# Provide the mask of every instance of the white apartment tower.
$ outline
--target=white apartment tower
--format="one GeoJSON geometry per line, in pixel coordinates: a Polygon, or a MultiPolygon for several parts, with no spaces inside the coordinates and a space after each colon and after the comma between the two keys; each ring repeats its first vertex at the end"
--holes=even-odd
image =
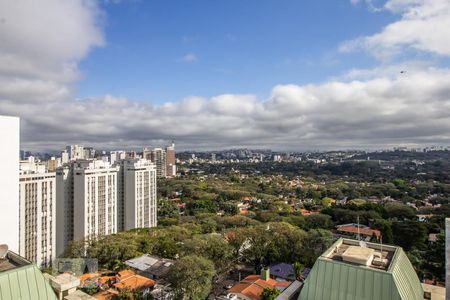
{"type": "Polygon", "coordinates": [[[73,171],[73,175],[74,189],[73,193],[74,211],[74,220],[73,235],[74,240],[88,239],[93,237],[112,234],[117,232],[117,179],[119,167],[112,167],[108,162],[100,161],[93,161],[91,162],[86,162],[87,165],[75,167],[73,171]]]}
{"type": "Polygon", "coordinates": [[[40,267],[49,267],[56,256],[56,190],[55,173],[32,173],[28,174],[25,172],[19,176],[19,202],[20,210],[19,214],[20,218],[19,234],[19,254],[29,260],[36,263],[40,267]]]}
{"type": "Polygon", "coordinates": [[[19,252],[19,189],[18,185],[19,179],[19,155],[20,151],[19,147],[20,137],[20,121],[18,117],[0,116],[0,133],[1,138],[0,153],[2,160],[2,164],[0,168],[0,243],[8,245],[10,250],[15,252],[19,252]]]}
{"type": "Polygon", "coordinates": [[[66,150],[69,155],[70,160],[74,161],[72,160],[84,159],[84,154],[85,156],[84,150],[84,146],[78,145],[68,145],[70,146],[66,146],[66,150]]]}
{"type": "Polygon", "coordinates": [[[124,212],[123,210],[124,229],[127,230],[137,228],[155,227],[157,224],[157,211],[156,188],[156,169],[154,164],[147,160],[143,159],[129,160],[123,162],[123,175],[124,185],[123,202],[124,212]]]}

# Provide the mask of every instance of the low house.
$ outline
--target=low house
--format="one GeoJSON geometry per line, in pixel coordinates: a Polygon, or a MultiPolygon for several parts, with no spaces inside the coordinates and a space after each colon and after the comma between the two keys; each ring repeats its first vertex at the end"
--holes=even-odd
{"type": "Polygon", "coordinates": [[[150,293],[151,289],[155,286],[156,282],[153,280],[137,274],[130,270],[124,270],[120,271],[116,277],[117,282],[112,286],[119,291],[125,290],[136,291],[141,292],[144,296],[150,293]]]}
{"type": "Polygon", "coordinates": [[[348,235],[359,235],[370,239],[371,237],[375,236],[377,240],[380,240],[381,236],[381,232],[380,231],[375,229],[371,229],[370,227],[364,225],[360,225],[353,223],[348,224],[338,225],[336,228],[339,233],[342,233],[348,235]]]}
{"type": "Polygon", "coordinates": [[[291,282],[287,281],[278,281],[270,278],[270,271],[267,267],[261,271],[261,275],[250,275],[245,278],[241,281],[228,290],[229,294],[235,294],[238,300],[260,300],[264,288],[276,288],[283,291],[289,286],[291,282]]]}
{"type": "Polygon", "coordinates": [[[273,279],[281,281],[282,280],[293,281],[296,279],[295,272],[294,268],[292,264],[284,263],[274,263],[276,264],[271,264],[269,267],[270,273],[270,277],[273,279]]]}
{"type": "Polygon", "coordinates": [[[125,264],[135,270],[140,274],[147,277],[155,280],[164,279],[168,273],[174,262],[173,260],[169,259],[162,258],[148,254],[125,261],[125,264]]]}

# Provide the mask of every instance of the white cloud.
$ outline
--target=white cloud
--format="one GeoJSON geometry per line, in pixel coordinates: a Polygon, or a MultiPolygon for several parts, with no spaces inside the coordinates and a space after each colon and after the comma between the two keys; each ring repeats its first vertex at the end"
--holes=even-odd
{"type": "Polygon", "coordinates": [[[367,51],[380,60],[388,60],[408,50],[413,50],[425,53],[429,53],[442,56],[450,56],[450,13],[450,1],[446,0],[388,0],[382,9],[401,15],[399,20],[388,25],[380,32],[370,36],[366,36],[345,42],[339,48],[341,52],[349,52],[362,49],[367,51]]]}
{"type": "Polygon", "coordinates": [[[196,54],[192,53],[187,53],[182,57],[178,59],[177,58],[177,62],[188,63],[193,63],[198,61],[199,60],[196,54]]]}
{"type": "MultiPolygon", "coordinates": [[[[185,148],[215,148],[235,146],[271,147],[275,149],[301,149],[370,147],[375,148],[400,144],[450,143],[450,69],[437,68],[427,62],[413,62],[367,70],[352,70],[343,76],[320,84],[298,85],[276,85],[265,100],[246,94],[224,94],[209,98],[190,96],[180,101],[156,105],[108,95],[101,97],[75,100],[71,86],[81,77],[76,64],[87,55],[91,48],[103,45],[102,28],[96,21],[101,13],[96,6],[82,1],[39,1],[39,6],[30,0],[27,4],[36,6],[34,10],[24,8],[24,1],[1,1],[0,8],[9,29],[0,28],[0,63],[0,76],[0,114],[20,115],[22,119],[22,144],[25,149],[59,149],[69,143],[82,143],[103,148],[122,148],[146,146],[166,140],[174,139],[185,148]],[[47,15],[46,21],[39,21],[42,15],[47,15]],[[400,73],[404,68],[408,73],[400,73]],[[18,18],[19,22],[10,22],[18,18]]],[[[391,9],[406,14],[411,13],[411,9],[391,1],[391,9]]],[[[434,14],[423,10],[422,14],[434,14]]]]}

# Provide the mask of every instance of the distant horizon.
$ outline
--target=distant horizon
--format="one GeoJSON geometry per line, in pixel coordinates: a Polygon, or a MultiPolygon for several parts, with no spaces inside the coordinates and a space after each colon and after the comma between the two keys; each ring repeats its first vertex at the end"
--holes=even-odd
{"type": "MultiPolygon", "coordinates": [[[[213,149],[181,149],[175,148],[177,153],[196,153],[194,152],[203,153],[213,152],[236,151],[240,150],[261,151],[270,151],[273,153],[289,153],[293,154],[310,153],[344,152],[376,152],[395,151],[399,148],[407,147],[406,151],[439,147],[447,148],[446,150],[450,150],[450,144],[446,144],[438,145],[434,144],[432,145],[410,146],[399,145],[386,148],[350,148],[318,149],[307,149],[303,150],[295,149],[279,149],[251,147],[241,146],[243,147],[229,147],[213,149]]],[[[79,143],[75,145],[80,145],[87,148],[92,148],[99,151],[128,151],[126,152],[134,151],[139,153],[145,148],[165,148],[165,145],[149,146],[145,146],[141,148],[113,148],[109,149],[103,148],[97,148],[79,143]]],[[[22,151],[43,154],[59,154],[65,149],[57,150],[29,150],[24,148],[19,150],[22,151]]]]}

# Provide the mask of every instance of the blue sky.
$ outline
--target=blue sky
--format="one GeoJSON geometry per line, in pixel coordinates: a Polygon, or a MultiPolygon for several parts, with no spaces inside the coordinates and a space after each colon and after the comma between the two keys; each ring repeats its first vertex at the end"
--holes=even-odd
{"type": "Polygon", "coordinates": [[[213,1],[207,0],[185,1],[122,1],[116,4],[108,2],[102,4],[105,14],[104,30],[106,46],[94,49],[79,65],[85,79],[78,83],[77,95],[82,98],[110,94],[125,96],[130,99],[158,103],[169,101],[178,101],[187,96],[193,95],[209,97],[224,93],[255,94],[262,99],[268,98],[273,85],[290,83],[301,84],[322,82],[351,68],[367,68],[375,64],[374,59],[362,53],[350,55],[339,53],[336,48],[343,41],[374,33],[395,18],[390,12],[372,13],[363,5],[352,5],[349,1],[339,0],[278,1],[258,0],[244,0],[213,1]],[[192,60],[182,60],[186,56],[192,60]]]}
{"type": "Polygon", "coordinates": [[[235,147],[266,148],[291,151],[341,149],[376,149],[400,146],[417,147],[450,144],[450,1],[446,0],[210,0],[70,0],[2,0],[0,4],[0,114],[20,116],[23,148],[31,150],[58,150],[69,144],[82,144],[103,149],[140,149],[144,147],[163,146],[175,139],[177,149],[219,149],[235,147]]]}

